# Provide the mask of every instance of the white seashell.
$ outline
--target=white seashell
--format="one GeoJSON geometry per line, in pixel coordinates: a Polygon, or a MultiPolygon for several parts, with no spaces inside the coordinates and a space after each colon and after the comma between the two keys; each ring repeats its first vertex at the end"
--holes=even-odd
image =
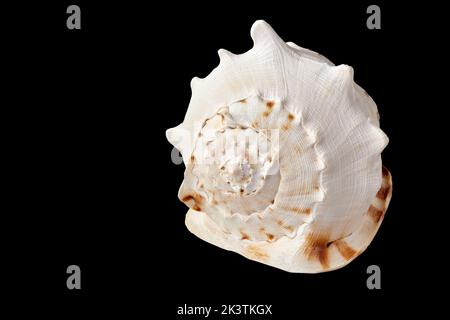
{"type": "Polygon", "coordinates": [[[353,81],[353,69],[346,65],[335,66],[323,56],[280,39],[266,22],[257,20],[250,31],[255,46],[245,54],[237,55],[219,49],[220,63],[205,79],[194,78],[191,83],[192,97],[183,123],[167,131],[167,139],[181,151],[186,167],[185,178],[179,192],[179,198],[190,207],[186,217],[186,224],[189,230],[202,239],[222,248],[236,252],[248,258],[291,272],[315,273],[337,269],[349,263],[369,245],[380,225],[391,197],[392,183],[390,174],[382,165],[380,154],[389,141],[379,127],[377,107],[368,94],[353,81]]]}

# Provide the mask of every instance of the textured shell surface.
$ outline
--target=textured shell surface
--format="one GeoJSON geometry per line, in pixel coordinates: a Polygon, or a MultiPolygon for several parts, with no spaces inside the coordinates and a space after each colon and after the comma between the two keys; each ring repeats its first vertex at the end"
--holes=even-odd
{"type": "Polygon", "coordinates": [[[200,238],[224,249],[236,252],[250,259],[291,272],[315,273],[333,270],[346,265],[367,248],[381,224],[392,193],[392,180],[389,171],[382,166],[381,153],[389,141],[379,126],[377,106],[368,94],[353,81],[353,68],[346,65],[335,66],[323,56],[289,42],[285,43],[265,21],[256,21],[250,32],[255,46],[244,54],[236,55],[219,49],[220,64],[204,79],[194,78],[191,83],[192,95],[183,123],[166,132],[168,140],[181,152],[186,169],[178,197],[189,207],[186,219],[187,228],[200,238]]]}

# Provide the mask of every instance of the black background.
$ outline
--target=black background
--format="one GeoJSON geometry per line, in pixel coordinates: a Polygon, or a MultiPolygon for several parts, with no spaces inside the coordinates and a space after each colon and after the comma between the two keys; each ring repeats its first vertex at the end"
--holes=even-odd
{"type": "Polygon", "coordinates": [[[157,5],[117,2],[58,1],[54,3],[36,3],[15,8],[17,16],[9,25],[10,55],[4,62],[14,69],[9,79],[13,101],[10,107],[18,114],[9,137],[19,138],[13,144],[14,182],[8,187],[13,201],[14,235],[9,239],[14,257],[4,262],[16,272],[10,278],[19,297],[26,295],[62,318],[71,315],[134,313],[149,317],[159,313],[161,319],[177,319],[176,308],[185,304],[218,307],[222,304],[272,304],[273,318],[332,315],[355,317],[422,306],[421,297],[427,292],[422,285],[431,281],[427,261],[433,241],[424,241],[425,235],[417,232],[426,204],[421,200],[423,185],[416,173],[426,174],[423,160],[429,135],[437,135],[423,110],[428,108],[420,88],[426,80],[419,78],[420,59],[434,60],[426,45],[430,40],[422,19],[437,9],[373,2],[381,7],[382,30],[368,30],[366,8],[371,2],[347,3],[343,4],[277,1],[268,3],[238,1],[180,4],[169,2],[157,5]],[[256,19],[265,19],[283,39],[323,54],[336,64],[349,64],[355,69],[355,80],[376,100],[381,118],[381,126],[391,140],[383,155],[383,163],[393,174],[394,194],[383,225],[370,247],[350,265],[337,271],[315,275],[291,274],[246,259],[203,242],[188,232],[184,225],[185,206],[177,199],[177,192],[183,178],[184,165],[173,165],[170,158],[171,145],[166,141],[165,130],[182,122],[190,97],[190,81],[193,76],[205,77],[219,62],[217,50],[221,48],[240,54],[251,48],[250,27],[256,19]],[[82,272],[82,290],[66,289],[66,267],[72,264],[80,265],[82,272]],[[66,8],[70,3],[81,6],[82,30],[66,29],[66,8]],[[368,290],[366,268],[372,264],[380,265],[382,290],[368,290]],[[427,135],[421,128],[429,126],[427,135]]]}

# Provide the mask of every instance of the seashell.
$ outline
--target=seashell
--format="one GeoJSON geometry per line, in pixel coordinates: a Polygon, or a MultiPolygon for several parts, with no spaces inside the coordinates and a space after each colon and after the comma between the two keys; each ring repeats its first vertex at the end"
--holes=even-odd
{"type": "Polygon", "coordinates": [[[323,56],[289,42],[285,43],[265,21],[256,21],[250,32],[255,45],[246,53],[236,55],[224,50],[219,50],[220,64],[204,79],[194,78],[191,83],[192,95],[184,121],[176,127],[166,131],[167,138],[182,154],[186,169],[178,197],[189,207],[186,219],[187,228],[200,238],[219,247],[236,252],[250,259],[291,272],[315,273],[333,270],[346,265],[365,250],[375,235],[382,221],[392,194],[392,182],[390,172],[382,166],[381,153],[389,141],[380,128],[376,104],[366,92],[353,81],[353,68],[346,65],[335,66],[323,56]]]}

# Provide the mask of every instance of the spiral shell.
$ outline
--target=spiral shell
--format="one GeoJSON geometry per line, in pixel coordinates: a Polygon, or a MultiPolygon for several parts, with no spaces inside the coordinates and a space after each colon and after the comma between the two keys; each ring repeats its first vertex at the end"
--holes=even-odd
{"type": "Polygon", "coordinates": [[[190,208],[186,216],[186,224],[189,230],[202,239],[222,248],[236,252],[250,259],[291,272],[314,273],[337,269],[349,263],[369,245],[381,223],[392,193],[391,174],[382,166],[381,153],[389,141],[379,127],[377,107],[368,94],[353,81],[353,69],[345,65],[335,66],[323,56],[281,39],[265,21],[256,21],[250,31],[255,46],[245,54],[235,55],[219,49],[220,63],[205,79],[194,78],[191,83],[192,96],[184,121],[177,127],[167,130],[167,138],[182,154],[186,169],[178,197],[190,208]]]}

